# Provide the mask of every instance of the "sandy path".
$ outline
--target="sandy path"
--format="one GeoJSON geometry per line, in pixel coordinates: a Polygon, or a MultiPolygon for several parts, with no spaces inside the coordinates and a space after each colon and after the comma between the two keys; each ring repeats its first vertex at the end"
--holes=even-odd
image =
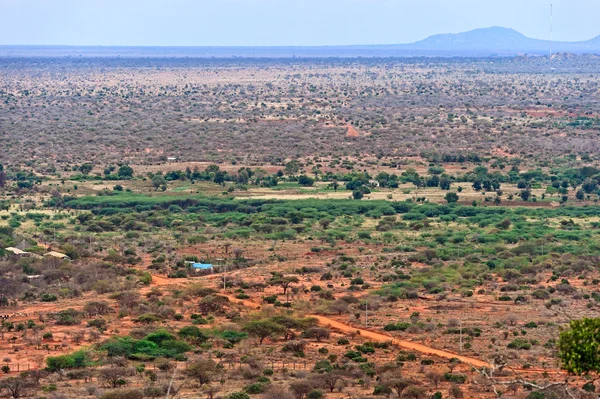
{"type": "MultiPolygon", "coordinates": [[[[360,336],[379,342],[389,342],[400,347],[426,354],[433,355],[448,359],[455,358],[459,359],[463,363],[471,365],[475,367],[491,367],[490,363],[477,359],[442,350],[435,349],[421,344],[404,340],[396,339],[388,335],[368,330],[356,328],[322,315],[308,315],[306,316],[316,318],[321,326],[327,326],[334,329],[348,333],[360,332],[360,336]]],[[[260,305],[252,301],[246,300],[241,300],[229,295],[221,294],[227,297],[233,302],[238,303],[251,308],[260,309],[260,305]]]]}
{"type": "Polygon", "coordinates": [[[227,297],[231,302],[241,304],[244,306],[255,309],[259,309],[261,308],[260,304],[257,303],[250,300],[243,300],[236,298],[233,296],[226,294],[220,293],[219,295],[227,297]]]}
{"type": "Polygon", "coordinates": [[[321,325],[330,327],[337,330],[349,333],[356,332],[360,332],[360,336],[365,337],[378,342],[389,342],[400,347],[423,353],[450,359],[455,357],[464,363],[469,364],[475,367],[490,367],[491,365],[487,362],[478,359],[472,358],[441,350],[436,349],[420,344],[404,340],[395,339],[390,336],[380,333],[353,327],[321,315],[309,315],[309,317],[313,317],[317,319],[321,325]]]}

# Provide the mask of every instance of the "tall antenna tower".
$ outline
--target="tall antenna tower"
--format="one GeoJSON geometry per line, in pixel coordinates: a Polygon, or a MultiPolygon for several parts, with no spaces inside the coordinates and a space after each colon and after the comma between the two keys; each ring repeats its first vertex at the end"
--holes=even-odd
{"type": "Polygon", "coordinates": [[[553,54],[553,4],[550,4],[550,58],[553,54]]]}

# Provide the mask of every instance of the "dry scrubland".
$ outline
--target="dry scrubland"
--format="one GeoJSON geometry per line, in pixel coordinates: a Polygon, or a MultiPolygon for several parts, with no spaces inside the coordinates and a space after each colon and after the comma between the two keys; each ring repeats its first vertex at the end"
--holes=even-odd
{"type": "Polygon", "coordinates": [[[414,398],[593,398],[598,369],[582,376],[568,374],[566,335],[571,320],[600,317],[599,229],[598,89],[600,60],[595,57],[560,55],[553,58],[372,60],[366,59],[259,60],[0,58],[0,247],[19,247],[26,255],[0,249],[0,395],[39,398],[225,398],[229,399],[414,398]],[[214,264],[213,272],[194,272],[191,261],[214,264]],[[45,255],[50,249],[68,255],[69,261],[45,255]]]}

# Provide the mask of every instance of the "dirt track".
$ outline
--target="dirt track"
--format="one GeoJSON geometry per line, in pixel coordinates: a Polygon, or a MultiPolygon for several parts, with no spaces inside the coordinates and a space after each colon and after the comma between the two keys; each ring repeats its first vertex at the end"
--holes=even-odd
{"type": "Polygon", "coordinates": [[[449,352],[432,348],[424,345],[404,340],[394,339],[393,337],[383,334],[363,329],[359,329],[321,315],[310,315],[318,320],[321,325],[330,327],[337,330],[350,333],[353,332],[360,332],[360,336],[365,337],[378,342],[389,342],[400,347],[423,353],[450,359],[455,357],[464,363],[469,364],[475,367],[490,367],[490,363],[473,358],[459,355],[449,352]]]}
{"type": "MultiPolygon", "coordinates": [[[[316,318],[320,325],[329,327],[333,329],[349,333],[356,332],[360,332],[360,337],[365,337],[378,342],[390,342],[394,345],[407,349],[426,354],[433,355],[448,359],[455,358],[459,359],[463,363],[471,365],[475,367],[491,367],[490,363],[477,359],[460,355],[454,353],[436,349],[420,344],[404,340],[400,340],[384,334],[368,330],[356,328],[322,315],[307,315],[307,316],[316,318]]],[[[223,295],[228,297],[232,302],[239,303],[249,308],[259,309],[260,305],[252,301],[246,300],[241,300],[229,295],[223,295]]]]}

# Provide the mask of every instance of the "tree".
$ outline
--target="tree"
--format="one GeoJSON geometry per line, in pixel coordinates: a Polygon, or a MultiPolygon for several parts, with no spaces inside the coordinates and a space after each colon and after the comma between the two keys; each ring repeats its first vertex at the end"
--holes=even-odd
{"type": "Polygon", "coordinates": [[[412,385],[410,386],[409,386],[404,390],[402,398],[417,399],[422,399],[426,398],[426,391],[424,388],[416,386],[417,385],[412,385]]]}
{"type": "Polygon", "coordinates": [[[452,385],[450,389],[449,388],[449,393],[453,398],[458,399],[462,399],[464,396],[464,394],[461,388],[457,385],[452,385]]]}
{"type": "Polygon", "coordinates": [[[199,308],[200,312],[204,314],[215,313],[223,313],[223,306],[229,302],[229,298],[223,296],[217,295],[208,295],[200,300],[199,304],[199,308]]]}
{"type": "Polygon", "coordinates": [[[333,370],[325,373],[320,376],[320,378],[324,386],[329,389],[330,392],[333,392],[340,381],[344,378],[344,374],[343,370],[337,369],[333,370]]]}
{"type": "Polygon", "coordinates": [[[458,193],[450,192],[445,195],[445,200],[449,203],[456,203],[459,199],[458,193]]]}
{"type": "Polygon", "coordinates": [[[187,376],[193,379],[201,385],[208,384],[211,380],[216,370],[216,365],[214,361],[210,360],[200,360],[193,363],[189,364],[185,372],[187,376]]]}
{"type": "Polygon", "coordinates": [[[303,186],[313,186],[315,180],[306,175],[300,175],[298,179],[298,183],[303,186]]]}
{"type": "Polygon", "coordinates": [[[216,385],[204,385],[202,389],[203,393],[205,393],[206,394],[208,399],[213,399],[215,395],[216,394],[220,391],[220,387],[216,385]]]}
{"type": "Polygon", "coordinates": [[[177,334],[179,336],[182,338],[195,343],[200,343],[207,342],[208,338],[198,327],[194,326],[186,326],[181,328],[177,334]]]}
{"type": "Polygon", "coordinates": [[[363,198],[365,196],[363,195],[369,194],[371,193],[370,189],[364,186],[360,186],[360,187],[355,188],[352,193],[352,195],[355,200],[359,200],[363,198]]]}
{"type": "Polygon", "coordinates": [[[585,197],[585,192],[582,190],[578,190],[576,193],[576,199],[580,201],[583,201],[585,197]]]}
{"type": "Polygon", "coordinates": [[[166,187],[167,182],[163,175],[159,173],[157,173],[152,177],[151,181],[153,186],[155,190],[157,190],[161,187],[166,187]]]}
{"type": "Polygon", "coordinates": [[[528,201],[531,195],[531,191],[529,189],[525,189],[520,192],[520,194],[519,194],[523,201],[528,201]]]}
{"type": "Polygon", "coordinates": [[[279,335],[283,335],[285,332],[285,328],[282,326],[272,321],[268,320],[259,320],[255,321],[250,321],[243,327],[243,331],[247,332],[248,334],[256,336],[259,340],[259,343],[262,344],[265,338],[270,337],[275,337],[279,335]]]}
{"type": "Polygon", "coordinates": [[[116,388],[125,384],[126,382],[124,378],[128,373],[128,369],[120,367],[112,367],[108,368],[103,368],[99,370],[99,378],[107,382],[112,388],[116,388]]]}
{"type": "Polygon", "coordinates": [[[1,380],[0,381],[0,391],[5,390],[9,392],[12,398],[19,398],[26,394],[28,390],[35,387],[36,385],[34,381],[31,381],[21,376],[17,377],[11,377],[1,380]]]}
{"type": "Polygon", "coordinates": [[[349,306],[347,302],[340,300],[336,300],[334,301],[333,301],[327,305],[327,310],[333,313],[335,313],[339,315],[348,311],[349,306]]]}
{"type": "Polygon", "coordinates": [[[295,335],[292,330],[306,328],[316,324],[317,320],[313,318],[299,319],[289,316],[282,315],[280,316],[275,316],[270,319],[271,321],[284,327],[285,328],[284,339],[286,340],[293,339],[295,335]]]}
{"type": "Polygon", "coordinates": [[[414,385],[412,381],[406,378],[394,376],[392,376],[384,379],[384,384],[394,390],[397,394],[400,399],[404,390],[409,386],[414,385]]]}
{"type": "Polygon", "coordinates": [[[443,376],[441,373],[433,371],[430,372],[426,374],[426,376],[431,382],[435,387],[437,390],[439,383],[443,380],[443,376]]]}
{"type": "Polygon", "coordinates": [[[84,307],[84,311],[90,315],[94,316],[99,315],[105,315],[114,312],[114,311],[110,304],[104,301],[92,301],[87,303],[84,307]]]}
{"type": "Polygon", "coordinates": [[[269,280],[269,284],[272,285],[277,286],[281,286],[283,290],[283,294],[285,295],[286,294],[287,290],[292,283],[298,283],[299,281],[298,277],[292,276],[283,276],[283,275],[279,273],[275,273],[271,279],[269,280]]]}
{"type": "Polygon", "coordinates": [[[591,372],[600,373],[600,318],[584,318],[580,320],[572,320],[568,330],[562,332],[558,341],[559,356],[562,361],[562,368],[566,370],[570,373],[579,375],[591,372]]]}
{"type": "Polygon", "coordinates": [[[304,337],[308,339],[315,339],[319,342],[323,339],[329,339],[330,335],[330,330],[320,327],[314,327],[307,329],[304,334],[304,337]]]}
{"type": "Polygon", "coordinates": [[[306,380],[297,380],[290,383],[289,387],[293,394],[296,399],[303,399],[313,389],[313,385],[310,381],[306,380]]]}
{"type": "Polygon", "coordinates": [[[2,188],[5,186],[6,182],[6,172],[4,171],[4,167],[1,163],[0,166],[0,188],[2,188]]]}
{"type": "Polygon", "coordinates": [[[79,167],[79,171],[84,175],[88,175],[93,169],[94,165],[90,163],[85,163],[80,166],[79,167]]]}
{"type": "MultiPolygon", "coordinates": [[[[275,385],[270,385],[270,386],[266,392],[262,394],[262,399],[294,399],[291,392],[287,389],[281,386],[275,385]]],[[[211,399],[213,398],[208,398],[211,399]]]]}
{"type": "Polygon", "coordinates": [[[118,170],[117,174],[119,178],[124,179],[129,179],[133,177],[134,171],[131,167],[127,165],[122,165],[118,170]]]}
{"type": "Polygon", "coordinates": [[[582,184],[582,188],[585,192],[585,193],[589,194],[593,192],[597,189],[597,182],[594,180],[590,178],[586,178],[582,184]]]}
{"type": "Polygon", "coordinates": [[[441,189],[444,190],[449,190],[451,186],[451,181],[450,179],[446,177],[442,177],[440,180],[439,184],[441,189]]]}

